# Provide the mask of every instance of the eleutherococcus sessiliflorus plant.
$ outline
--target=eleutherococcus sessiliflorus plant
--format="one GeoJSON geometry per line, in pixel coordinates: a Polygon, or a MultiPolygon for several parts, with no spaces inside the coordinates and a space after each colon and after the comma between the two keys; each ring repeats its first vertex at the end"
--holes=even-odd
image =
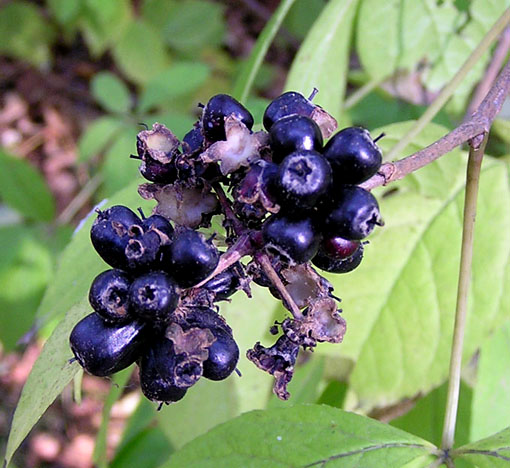
{"type": "Polygon", "coordinates": [[[271,328],[271,333],[279,336],[269,349],[257,343],[247,353],[248,360],[275,377],[274,391],[281,400],[290,397],[287,388],[300,349],[312,349],[320,342],[340,343],[347,328],[330,283],[313,268],[335,273],[346,273],[357,267],[363,258],[364,240],[382,220],[376,198],[358,185],[376,173],[381,164],[381,151],[366,129],[351,127],[338,132],[324,145],[337,126],[331,115],[297,92],[286,92],[267,107],[264,118],[265,131],[252,132],[253,118],[245,107],[228,95],[216,95],[203,108],[202,116],[182,142],[160,123],[138,134],[136,159],[141,160],[140,173],[149,181],[138,188],[141,197],[158,201],[153,214],[147,217],[121,205],[99,212],[91,231],[92,244],[103,260],[113,268],[98,275],[91,287],[89,297],[94,312],[76,325],[69,339],[75,357],[88,372],[103,377],[138,362],[142,392],[151,400],[169,403],[180,400],[201,377],[216,380],[226,379],[235,370],[240,354],[232,330],[221,315],[218,303],[240,290],[250,295],[250,281],[268,288],[292,314],[271,328]],[[208,237],[199,229],[209,227],[213,215],[221,215],[225,233],[208,237]]]}

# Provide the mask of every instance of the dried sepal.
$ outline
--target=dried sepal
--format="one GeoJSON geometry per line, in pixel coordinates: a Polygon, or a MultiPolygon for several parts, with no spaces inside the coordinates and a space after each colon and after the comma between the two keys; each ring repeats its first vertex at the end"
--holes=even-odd
{"type": "Polygon", "coordinates": [[[244,166],[247,166],[254,161],[260,158],[260,149],[268,144],[268,134],[265,132],[259,132],[253,133],[234,115],[230,115],[225,120],[225,126],[226,140],[218,141],[209,146],[201,155],[203,163],[219,162],[221,173],[225,175],[233,172],[244,166]]]}
{"type": "Polygon", "coordinates": [[[152,129],[139,132],[137,136],[137,151],[139,156],[144,160],[148,157],[154,160],[164,164],[171,162],[178,150],[180,143],[179,139],[167,128],[163,125],[158,123],[154,123],[152,129]]]}
{"type": "Polygon", "coordinates": [[[244,178],[236,188],[235,193],[236,201],[242,203],[255,206],[259,205],[262,206],[265,212],[277,213],[281,207],[274,201],[268,191],[269,185],[269,180],[271,173],[277,171],[277,166],[261,159],[252,165],[244,178]]]}
{"type": "Polygon", "coordinates": [[[291,396],[286,387],[293,377],[295,363],[299,352],[299,345],[290,340],[286,335],[281,335],[272,347],[266,348],[257,342],[253,348],[247,351],[247,358],[263,371],[267,372],[275,377],[275,381],[273,387],[273,392],[282,400],[286,400],[291,396]]]}
{"type": "Polygon", "coordinates": [[[336,119],[332,116],[320,106],[315,106],[315,107],[310,116],[310,118],[316,122],[320,129],[324,140],[326,140],[337,130],[338,126],[336,119]]]}
{"type": "Polygon", "coordinates": [[[153,184],[144,184],[140,185],[138,191],[142,198],[148,200],[155,199],[158,203],[152,212],[161,215],[173,221],[179,225],[194,229],[205,225],[209,222],[211,217],[216,211],[218,207],[218,201],[216,197],[212,192],[209,185],[204,183],[201,187],[188,187],[187,184],[176,183],[167,185],[153,184]]]}

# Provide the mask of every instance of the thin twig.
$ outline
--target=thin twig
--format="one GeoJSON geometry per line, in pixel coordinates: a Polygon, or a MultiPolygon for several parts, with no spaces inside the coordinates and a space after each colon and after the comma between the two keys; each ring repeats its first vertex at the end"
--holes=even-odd
{"type": "Polygon", "coordinates": [[[401,179],[410,173],[423,167],[464,143],[488,132],[494,119],[499,112],[510,90],[510,59],[501,72],[487,95],[471,118],[443,137],[425,148],[403,159],[382,165],[379,172],[360,186],[368,190],[401,179]]]}
{"type": "Polygon", "coordinates": [[[100,173],[98,173],[93,177],[91,178],[60,214],[56,220],[56,223],[61,225],[70,223],[71,221],[78,212],[88,201],[96,191],[102,182],[102,177],[100,173]]]}
{"type": "Polygon", "coordinates": [[[399,154],[430,122],[441,109],[455,91],[466,76],[491,45],[500,35],[503,30],[510,22],[510,8],[507,8],[498,20],[487,33],[479,44],[471,54],[449,83],[447,84],[421,117],[416,121],[414,125],[408,132],[389,152],[387,156],[390,160],[399,154]]]}
{"type": "Polygon", "coordinates": [[[469,118],[479,106],[489,91],[500,70],[504,63],[510,49],[510,26],[507,26],[501,35],[499,41],[489,65],[482,79],[478,85],[472,98],[465,115],[465,120],[469,119],[469,118]]]}
{"type": "Polygon", "coordinates": [[[295,319],[302,319],[303,317],[301,312],[294,300],[287,290],[281,279],[277,273],[274,269],[268,256],[268,255],[260,251],[255,254],[254,258],[259,265],[260,265],[264,272],[269,278],[273,284],[277,289],[282,298],[284,303],[288,306],[291,312],[295,319]]]}
{"type": "Polygon", "coordinates": [[[456,423],[459,396],[463,343],[467,313],[467,304],[471,275],[471,269],[476,208],[481,166],[488,134],[486,132],[480,145],[470,147],[467,171],[463,221],[463,230],[461,254],[454,328],[451,354],[447,400],[443,431],[441,449],[448,450],[453,447],[456,423]]]}

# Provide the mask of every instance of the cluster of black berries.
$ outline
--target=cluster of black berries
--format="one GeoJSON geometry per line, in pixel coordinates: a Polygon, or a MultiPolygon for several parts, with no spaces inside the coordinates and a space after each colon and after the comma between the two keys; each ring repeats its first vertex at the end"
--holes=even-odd
{"type": "Polygon", "coordinates": [[[215,381],[228,377],[236,367],[239,352],[231,330],[219,313],[218,303],[242,288],[250,297],[249,285],[252,280],[270,290],[293,315],[271,327],[271,332],[279,337],[269,349],[258,343],[246,353],[249,360],[275,377],[274,391],[281,399],[288,399],[287,387],[300,349],[311,349],[322,341],[341,342],[346,328],[330,283],[316,272],[310,263],[327,272],[344,273],[358,267],[363,255],[363,239],[381,222],[377,200],[359,185],[380,170],[381,152],[365,128],[349,127],[332,136],[337,122],[324,110],[297,92],[286,92],[272,102],[265,111],[263,122],[266,131],[252,132],[254,121],[249,111],[232,97],[221,94],[211,98],[191,131],[180,141],[160,123],[138,134],[136,159],[141,160],[140,173],[150,182],[139,186],[139,195],[158,202],[151,217],[139,217],[127,207],[116,206],[100,213],[91,231],[92,243],[102,258],[114,268],[98,276],[91,287],[90,302],[96,312],[82,320],[71,333],[71,348],[83,368],[96,375],[109,375],[138,360],[142,390],[149,399],[166,402],[177,401],[202,375],[215,381]],[[198,229],[210,227],[213,216],[220,215],[225,232],[207,239],[198,229]],[[226,249],[220,256],[215,244],[226,249]]]}
{"type": "MultiPolygon", "coordinates": [[[[91,230],[91,240],[97,252],[113,268],[103,272],[94,279],[89,292],[89,301],[94,311],[75,326],[70,336],[71,349],[81,365],[93,375],[106,376],[125,368],[138,360],[142,392],[152,400],[171,402],[180,400],[189,388],[202,376],[214,380],[221,380],[229,376],[237,365],[239,352],[230,328],[212,307],[213,302],[227,297],[234,291],[231,284],[205,283],[203,297],[190,301],[182,291],[205,279],[218,265],[219,253],[215,246],[200,233],[186,227],[175,230],[167,219],[159,215],[141,218],[125,206],[116,206],[99,212],[91,230]]],[[[235,276],[232,268],[223,272],[223,276],[235,276]]]]}

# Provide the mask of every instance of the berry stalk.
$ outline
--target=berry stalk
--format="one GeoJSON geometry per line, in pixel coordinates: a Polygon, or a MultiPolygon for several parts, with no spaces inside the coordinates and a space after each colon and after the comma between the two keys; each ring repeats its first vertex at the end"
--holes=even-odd
{"type": "Polygon", "coordinates": [[[483,139],[477,147],[473,145],[470,150],[467,170],[464,208],[462,245],[457,295],[457,300],[453,338],[451,354],[447,402],[442,439],[442,449],[446,451],[453,447],[458,405],[462,359],[462,352],[467,313],[467,303],[470,286],[474,231],[477,199],[481,166],[488,135],[486,132],[483,139]]]}

